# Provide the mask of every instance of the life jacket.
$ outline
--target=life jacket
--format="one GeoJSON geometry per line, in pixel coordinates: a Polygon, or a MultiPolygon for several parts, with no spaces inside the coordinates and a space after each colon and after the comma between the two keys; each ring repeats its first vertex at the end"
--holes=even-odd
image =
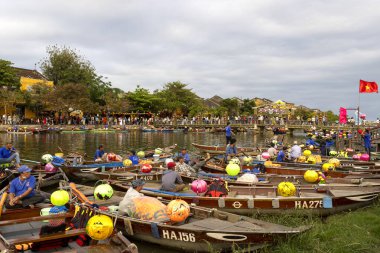
{"type": "Polygon", "coordinates": [[[227,186],[227,182],[221,179],[216,179],[209,185],[208,190],[205,195],[211,197],[226,197],[229,191],[227,186]]]}

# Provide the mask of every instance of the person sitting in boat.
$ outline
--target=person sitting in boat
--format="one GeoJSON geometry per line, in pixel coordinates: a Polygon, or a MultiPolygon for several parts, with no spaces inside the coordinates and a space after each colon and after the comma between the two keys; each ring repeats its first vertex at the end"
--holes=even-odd
{"type": "Polygon", "coordinates": [[[187,150],[184,146],[184,148],[182,148],[181,153],[180,152],[179,156],[184,158],[184,162],[187,164],[189,164],[190,160],[190,157],[188,153],[187,154],[187,150]]]}
{"type": "Polygon", "coordinates": [[[101,162],[103,159],[103,155],[104,157],[105,153],[103,145],[99,145],[99,146],[95,153],[94,160],[96,162],[101,162]]]}
{"type": "Polygon", "coordinates": [[[236,156],[237,154],[236,141],[237,140],[233,138],[233,140],[232,138],[230,144],[227,145],[226,150],[226,159],[227,161],[230,160],[231,156],[236,156]]]}
{"type": "Polygon", "coordinates": [[[294,144],[291,149],[290,156],[292,160],[297,160],[301,155],[301,148],[298,144],[297,141],[294,141],[294,144]]]}
{"type": "Polygon", "coordinates": [[[277,162],[285,162],[286,158],[286,152],[288,148],[285,145],[279,152],[276,159],[277,162]]]}
{"type": "Polygon", "coordinates": [[[162,184],[160,190],[173,192],[177,192],[181,191],[185,188],[185,184],[184,184],[182,179],[178,172],[174,170],[176,166],[175,162],[169,162],[167,165],[168,170],[164,172],[164,174],[162,178],[162,184]]]}
{"type": "Polygon", "coordinates": [[[139,163],[139,159],[137,155],[136,156],[136,152],[135,150],[131,150],[130,153],[129,159],[131,160],[133,165],[138,165],[139,163]]]}
{"type": "Polygon", "coordinates": [[[35,176],[31,176],[31,169],[25,165],[22,165],[18,170],[20,176],[12,180],[10,184],[9,197],[6,203],[6,208],[10,209],[19,208],[24,208],[28,207],[33,208],[35,204],[40,203],[44,201],[44,197],[39,193],[35,192],[36,180],[35,176]]]}
{"type": "Polygon", "coordinates": [[[16,167],[19,167],[20,165],[20,158],[19,154],[13,146],[12,142],[10,141],[8,141],[4,147],[0,148],[0,164],[7,163],[11,163],[14,159],[16,163],[16,167]]]}
{"type": "Polygon", "coordinates": [[[277,153],[277,149],[275,148],[275,144],[272,142],[270,145],[270,147],[267,152],[268,152],[272,160],[273,159],[276,157],[277,153]]]}
{"type": "Polygon", "coordinates": [[[144,196],[144,194],[140,193],[143,188],[144,184],[145,186],[145,181],[141,179],[136,179],[131,182],[131,186],[126,193],[123,199],[119,204],[119,213],[122,214],[126,214],[128,209],[128,206],[133,198],[140,197],[144,196]]]}
{"type": "Polygon", "coordinates": [[[194,169],[189,165],[185,163],[185,158],[183,156],[179,156],[177,159],[178,162],[177,163],[175,169],[178,172],[185,175],[189,176],[196,173],[194,169]]]}

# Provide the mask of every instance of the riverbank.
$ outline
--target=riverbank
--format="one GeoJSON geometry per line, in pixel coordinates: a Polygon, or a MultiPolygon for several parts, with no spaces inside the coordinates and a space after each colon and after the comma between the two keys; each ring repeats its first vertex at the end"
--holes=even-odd
{"type": "MultiPolygon", "coordinates": [[[[61,129],[64,131],[69,131],[75,129],[81,129],[79,128],[84,127],[87,129],[104,129],[104,125],[84,125],[86,126],[80,125],[43,125],[45,126],[33,124],[29,124],[27,125],[18,125],[19,129],[44,129],[48,128],[61,129]]],[[[108,129],[121,130],[136,130],[140,129],[141,125],[125,125],[121,126],[117,125],[112,125],[108,127],[108,129]]],[[[4,132],[8,130],[13,128],[13,125],[0,125],[0,132],[4,132]]]]}

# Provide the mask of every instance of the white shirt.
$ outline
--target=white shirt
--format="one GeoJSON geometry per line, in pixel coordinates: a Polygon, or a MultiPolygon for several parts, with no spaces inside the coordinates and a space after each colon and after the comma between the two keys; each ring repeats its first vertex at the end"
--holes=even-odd
{"type": "Polygon", "coordinates": [[[268,150],[268,152],[271,158],[272,157],[273,157],[277,155],[277,151],[274,147],[270,147],[268,150]]]}

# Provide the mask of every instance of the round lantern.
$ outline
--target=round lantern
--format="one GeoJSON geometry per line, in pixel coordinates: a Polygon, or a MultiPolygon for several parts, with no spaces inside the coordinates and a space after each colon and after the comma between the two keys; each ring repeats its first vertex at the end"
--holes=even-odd
{"type": "Polygon", "coordinates": [[[263,152],[262,155],[261,155],[263,159],[270,159],[270,156],[268,152],[263,152]]]}
{"type": "Polygon", "coordinates": [[[304,150],[303,152],[303,156],[308,157],[313,153],[309,150],[304,150]]]}
{"type": "Polygon", "coordinates": [[[337,154],[337,151],[333,150],[329,152],[329,155],[332,156],[337,156],[338,152],[337,154]]]}
{"type": "Polygon", "coordinates": [[[94,191],[94,195],[95,199],[100,200],[105,200],[110,199],[113,195],[113,188],[108,184],[103,184],[96,186],[96,187],[94,191]]]}
{"type": "Polygon", "coordinates": [[[339,159],[335,158],[331,158],[333,159],[329,159],[328,163],[329,163],[333,164],[335,168],[336,168],[340,167],[340,163],[339,159]]]}
{"type": "Polygon", "coordinates": [[[253,158],[249,156],[244,156],[243,158],[243,162],[248,165],[248,164],[252,162],[253,158]]]}
{"type": "Polygon", "coordinates": [[[53,160],[53,156],[49,154],[44,154],[41,158],[42,162],[46,164],[52,162],[53,160]]]}
{"type": "Polygon", "coordinates": [[[363,161],[369,161],[370,159],[369,155],[367,154],[363,154],[360,156],[360,160],[363,161]]]}
{"type": "Polygon", "coordinates": [[[207,190],[207,182],[203,180],[199,179],[195,180],[194,180],[191,185],[191,190],[197,194],[206,192],[207,190]]]}
{"type": "Polygon", "coordinates": [[[324,163],[322,166],[322,171],[327,172],[330,170],[334,170],[335,168],[334,164],[330,163],[324,163]]]}
{"type": "Polygon", "coordinates": [[[236,164],[232,163],[231,163],[227,165],[226,170],[227,174],[230,176],[235,176],[239,174],[240,170],[240,166],[236,164]]]}
{"type": "Polygon", "coordinates": [[[44,168],[45,168],[45,172],[52,173],[58,172],[57,171],[57,170],[52,163],[47,163],[44,168]]]}
{"type": "Polygon", "coordinates": [[[190,206],[183,200],[178,199],[176,200],[172,200],[167,206],[167,214],[172,222],[181,222],[183,221],[189,216],[190,212],[190,206]]]}
{"type": "Polygon", "coordinates": [[[132,161],[130,159],[126,159],[123,161],[123,165],[126,167],[131,166],[132,165],[132,161]]]}
{"type": "Polygon", "coordinates": [[[352,156],[353,160],[359,160],[361,156],[361,155],[356,154],[352,156]]]}
{"type": "Polygon", "coordinates": [[[235,157],[236,158],[233,158],[228,162],[231,163],[235,164],[240,165],[240,160],[239,159],[235,157]]]}
{"type": "Polygon", "coordinates": [[[107,160],[110,161],[116,161],[116,154],[112,153],[108,153],[107,156],[107,160]]]}
{"type": "Polygon", "coordinates": [[[264,164],[265,167],[271,167],[273,165],[272,161],[265,161],[264,164]]]}
{"type": "Polygon", "coordinates": [[[304,174],[304,178],[306,182],[313,183],[317,182],[319,178],[318,172],[313,170],[307,170],[304,174]]]}
{"type": "Polygon", "coordinates": [[[88,220],[86,227],[86,231],[87,233],[92,239],[97,240],[104,240],[110,237],[113,232],[114,226],[113,228],[113,223],[112,219],[108,216],[100,214],[92,217],[88,220]]]}
{"type": "Polygon", "coordinates": [[[150,173],[152,170],[152,165],[148,164],[143,164],[141,168],[141,172],[144,173],[150,173]]]}
{"type": "Polygon", "coordinates": [[[144,158],[145,156],[145,152],[143,151],[139,151],[137,154],[138,157],[140,158],[144,158]]]}
{"type": "Polygon", "coordinates": [[[163,153],[163,149],[159,148],[156,148],[155,150],[155,154],[158,154],[159,155],[163,153]]]}
{"type": "Polygon", "coordinates": [[[299,157],[298,157],[297,161],[301,163],[307,162],[306,161],[306,156],[301,156],[299,157]]]}
{"type": "Polygon", "coordinates": [[[313,145],[309,145],[308,149],[309,147],[309,150],[313,150],[314,148],[314,146],[313,145]]]}
{"type": "Polygon", "coordinates": [[[307,160],[308,163],[311,164],[316,164],[316,158],[313,156],[309,156],[307,160]]]}
{"type": "Polygon", "coordinates": [[[50,199],[51,203],[55,206],[62,206],[69,202],[70,197],[68,192],[64,190],[58,190],[54,192],[51,195],[50,199]]]}
{"type": "Polygon", "coordinates": [[[168,163],[173,162],[175,161],[171,158],[167,158],[166,160],[165,158],[165,165],[167,166],[168,163]]]}
{"type": "Polygon", "coordinates": [[[278,191],[278,194],[284,197],[293,196],[296,194],[296,188],[294,184],[290,182],[281,182],[278,186],[277,193],[278,191]]]}

